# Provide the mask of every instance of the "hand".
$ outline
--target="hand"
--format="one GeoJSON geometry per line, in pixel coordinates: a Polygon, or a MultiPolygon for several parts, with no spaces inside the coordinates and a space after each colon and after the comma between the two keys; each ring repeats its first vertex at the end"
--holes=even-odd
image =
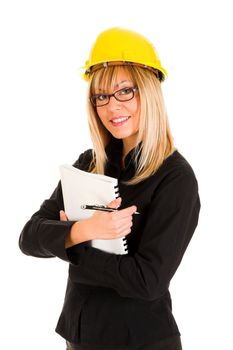
{"type": "MultiPolygon", "coordinates": [[[[131,232],[131,228],[133,224],[133,213],[137,210],[136,206],[132,206],[127,208],[113,212],[95,211],[93,215],[87,220],[89,224],[90,230],[90,234],[92,235],[92,239],[113,239],[123,237],[127,235],[131,232]]],[[[121,202],[121,198],[119,197],[108,204],[107,207],[114,208],[119,208],[121,202]]]]}
{"type": "MultiPolygon", "coordinates": [[[[104,239],[109,240],[123,237],[127,235],[131,232],[131,228],[133,224],[132,219],[133,214],[137,211],[137,206],[130,206],[130,207],[112,212],[96,211],[93,214],[90,218],[78,221],[72,225],[70,232],[66,240],[65,247],[67,248],[80,243],[91,240],[96,239],[104,239]]],[[[121,201],[121,196],[108,204],[107,206],[111,208],[119,208],[121,201]]],[[[60,212],[60,221],[67,221],[68,219],[64,211],[62,209],[60,212]]]]}
{"type": "Polygon", "coordinates": [[[65,212],[62,210],[61,209],[59,215],[60,213],[60,221],[68,221],[68,217],[67,217],[65,212]]]}
{"type": "MultiPolygon", "coordinates": [[[[111,208],[118,208],[120,206],[121,202],[121,197],[118,197],[118,198],[109,203],[108,207],[111,208]]],[[[60,210],[59,215],[60,213],[60,221],[68,221],[68,218],[66,214],[63,210],[60,210]]]]}

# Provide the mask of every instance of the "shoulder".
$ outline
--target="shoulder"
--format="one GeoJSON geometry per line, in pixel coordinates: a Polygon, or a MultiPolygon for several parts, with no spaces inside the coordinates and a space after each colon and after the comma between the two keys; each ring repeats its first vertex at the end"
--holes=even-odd
{"type": "Polygon", "coordinates": [[[153,201],[154,199],[159,206],[164,204],[167,209],[172,208],[188,207],[192,206],[197,208],[200,204],[198,184],[193,168],[190,164],[180,152],[176,150],[176,151],[165,160],[157,171],[154,175],[154,186],[152,195],[153,201]]]}
{"type": "Polygon", "coordinates": [[[91,162],[92,162],[93,158],[93,150],[91,149],[89,149],[80,154],[79,158],[74,162],[73,166],[80,169],[81,170],[87,171],[91,162]]]}
{"type": "Polygon", "coordinates": [[[189,176],[194,176],[195,178],[195,174],[193,169],[191,165],[185,157],[177,150],[175,150],[169,157],[165,159],[161,166],[158,170],[166,173],[167,172],[186,173],[191,175],[189,176]]]}
{"type": "Polygon", "coordinates": [[[160,179],[161,182],[165,185],[172,182],[174,184],[179,187],[191,187],[198,188],[198,184],[196,176],[194,171],[192,167],[185,157],[177,150],[175,150],[172,155],[165,159],[164,161],[156,173],[156,177],[160,179]]]}

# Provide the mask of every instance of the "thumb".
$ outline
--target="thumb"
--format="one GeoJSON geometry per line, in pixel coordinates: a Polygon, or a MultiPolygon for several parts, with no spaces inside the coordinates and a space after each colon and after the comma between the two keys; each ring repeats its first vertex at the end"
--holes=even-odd
{"type": "Polygon", "coordinates": [[[118,198],[110,202],[107,206],[107,207],[112,208],[119,208],[121,204],[122,200],[121,196],[120,198],[119,196],[118,198]]]}

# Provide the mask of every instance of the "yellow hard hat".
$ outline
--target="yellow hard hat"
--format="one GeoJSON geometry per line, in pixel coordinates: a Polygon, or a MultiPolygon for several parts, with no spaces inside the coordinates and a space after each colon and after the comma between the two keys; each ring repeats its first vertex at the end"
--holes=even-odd
{"type": "Polygon", "coordinates": [[[100,68],[115,65],[137,65],[154,71],[161,82],[163,81],[167,75],[166,71],[162,66],[157,51],[149,40],[140,34],[136,32],[122,28],[114,27],[100,33],[93,46],[90,53],[89,58],[86,62],[84,69],[85,70],[83,76],[85,80],[89,80],[91,73],[100,68]]]}

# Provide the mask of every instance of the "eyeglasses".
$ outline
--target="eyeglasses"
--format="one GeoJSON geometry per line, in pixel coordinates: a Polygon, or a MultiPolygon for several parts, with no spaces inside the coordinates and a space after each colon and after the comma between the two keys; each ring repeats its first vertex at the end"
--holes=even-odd
{"type": "Polygon", "coordinates": [[[91,96],[90,99],[91,103],[96,107],[101,107],[108,104],[110,100],[111,97],[113,96],[116,100],[121,102],[128,101],[134,98],[135,92],[139,89],[135,87],[126,87],[116,91],[112,94],[96,94],[91,96]]]}

